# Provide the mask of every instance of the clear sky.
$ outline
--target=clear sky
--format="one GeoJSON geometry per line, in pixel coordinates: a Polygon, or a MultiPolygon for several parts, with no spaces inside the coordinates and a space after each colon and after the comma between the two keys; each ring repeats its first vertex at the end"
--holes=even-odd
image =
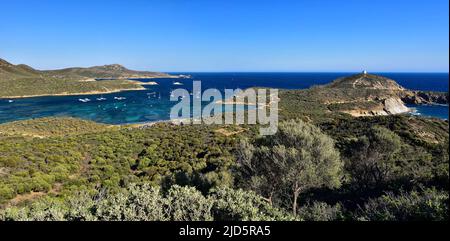
{"type": "Polygon", "coordinates": [[[363,69],[374,72],[449,72],[449,0],[301,0],[291,1],[275,0],[271,1],[259,0],[135,0],[34,0],[2,0],[0,4],[0,57],[17,64],[24,63],[40,69],[49,69],[76,66],[87,66],[120,63],[132,69],[165,71],[359,71],[363,69]]]}

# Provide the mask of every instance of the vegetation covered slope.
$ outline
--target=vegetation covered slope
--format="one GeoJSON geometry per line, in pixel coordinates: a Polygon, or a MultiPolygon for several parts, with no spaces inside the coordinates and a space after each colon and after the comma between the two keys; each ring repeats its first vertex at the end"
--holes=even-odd
{"type": "Polygon", "coordinates": [[[198,183],[202,187],[207,188],[218,183],[230,183],[230,173],[225,172],[232,163],[231,154],[235,137],[224,135],[216,132],[214,128],[199,126],[174,126],[167,124],[158,124],[150,128],[140,129],[128,128],[107,130],[100,132],[86,134],[32,139],[19,136],[12,136],[0,139],[0,163],[1,173],[0,177],[1,197],[3,203],[17,196],[33,192],[48,192],[56,188],[66,191],[78,189],[91,189],[102,186],[116,188],[126,183],[144,181],[156,184],[162,182],[198,183]]]}
{"type": "MultiPolygon", "coordinates": [[[[133,185],[149,185],[162,190],[162,196],[147,196],[146,202],[161,199],[169,205],[179,202],[187,207],[204,204],[204,200],[211,200],[201,216],[186,216],[196,220],[247,220],[283,220],[293,218],[301,220],[340,220],[345,219],[396,220],[402,212],[397,208],[407,209],[418,219],[433,219],[431,215],[422,217],[412,212],[434,212],[435,219],[448,218],[444,211],[448,210],[448,153],[448,122],[414,117],[397,116],[355,118],[346,117],[318,123],[318,129],[299,120],[280,125],[283,130],[277,136],[260,138],[255,128],[243,128],[244,132],[236,132],[234,126],[174,126],[167,124],[158,124],[148,128],[134,128],[108,129],[101,132],[32,139],[20,136],[11,136],[0,140],[0,197],[5,208],[0,216],[8,220],[41,220],[50,219],[79,220],[88,219],[84,215],[96,220],[125,220],[129,205],[151,205],[140,207],[146,210],[152,209],[154,204],[133,203],[133,185]],[[313,172],[284,172],[282,159],[293,165],[289,170],[295,170],[295,164],[305,163],[306,158],[320,158],[310,163],[343,163],[338,165],[332,164],[332,172],[321,164],[314,167],[313,172]],[[199,195],[199,199],[170,199],[166,195],[174,185],[195,187],[188,196],[199,195]],[[225,199],[214,199],[212,195],[225,187],[232,193],[242,188],[241,195],[262,204],[247,207],[249,199],[233,199],[233,195],[225,199]],[[289,193],[295,183],[293,178],[302,178],[295,206],[289,193]],[[91,205],[104,205],[120,213],[92,213],[91,205]],[[384,198],[401,202],[404,207],[390,206],[388,211],[380,201],[384,198]],[[101,201],[96,198],[96,192],[107,192],[112,194],[101,201]],[[263,217],[256,215],[269,206],[275,210],[263,217]],[[73,204],[85,213],[70,213],[73,204]],[[255,164],[250,170],[244,164],[251,160],[255,164]],[[216,209],[217,204],[232,205],[216,209]],[[223,135],[224,130],[235,135],[223,135]],[[278,190],[272,195],[268,195],[270,190],[278,190]],[[320,181],[310,177],[321,177],[320,181]],[[128,199],[127,203],[116,203],[128,199]],[[305,143],[298,146],[291,143],[305,143]],[[245,138],[249,144],[242,143],[245,138]],[[306,147],[315,146],[317,150],[306,147]],[[329,177],[319,173],[328,173],[329,177]],[[271,176],[275,178],[260,179],[271,176]]],[[[171,215],[155,217],[140,213],[133,217],[137,220],[181,220],[171,215]]]]}
{"type": "Polygon", "coordinates": [[[111,65],[97,66],[86,68],[69,68],[57,70],[42,71],[45,73],[53,77],[68,76],[76,78],[77,77],[91,78],[118,79],[141,78],[169,77],[171,76],[165,73],[142,71],[138,71],[130,70],[118,64],[113,64],[111,65]]]}
{"type": "Polygon", "coordinates": [[[140,78],[167,77],[167,74],[152,72],[142,72],[129,70],[119,65],[110,65],[87,68],[74,68],[58,70],[44,71],[37,70],[25,65],[14,65],[4,60],[0,59],[0,98],[11,98],[31,96],[52,95],[63,95],[72,94],[106,92],[113,92],[122,90],[143,89],[139,82],[127,79],[132,78],[140,78]],[[102,78],[106,78],[109,80],[95,81],[102,78]]]}
{"type": "Polygon", "coordinates": [[[322,86],[306,90],[281,91],[279,132],[272,136],[258,136],[258,126],[180,125],[161,123],[148,127],[132,127],[104,128],[88,122],[85,129],[71,126],[85,125],[82,121],[55,118],[31,121],[6,124],[9,134],[0,138],[0,219],[5,220],[323,220],[448,220],[449,186],[449,121],[404,115],[370,116],[357,118],[336,109],[325,101],[341,98],[355,99],[370,94],[379,94],[380,89],[364,88],[359,93],[347,92],[350,88],[322,86]],[[22,133],[46,133],[45,138],[32,138],[22,133]],[[64,130],[73,130],[79,134],[71,135],[64,130]]]}
{"type": "Polygon", "coordinates": [[[107,130],[113,127],[107,125],[90,121],[73,118],[63,117],[65,118],[57,118],[52,117],[48,118],[43,118],[20,121],[9,122],[9,123],[0,124],[0,138],[4,137],[13,136],[45,137],[61,136],[72,135],[77,135],[86,133],[90,133],[103,131],[107,130]]]}

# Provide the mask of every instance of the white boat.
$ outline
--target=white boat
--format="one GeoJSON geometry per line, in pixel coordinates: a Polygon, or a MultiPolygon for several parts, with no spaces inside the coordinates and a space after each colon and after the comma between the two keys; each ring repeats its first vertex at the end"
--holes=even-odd
{"type": "Polygon", "coordinates": [[[13,100],[8,100],[8,103],[13,103],[15,101],[13,100]]]}
{"type": "Polygon", "coordinates": [[[115,100],[124,100],[127,98],[125,97],[114,97],[115,100]]]}
{"type": "Polygon", "coordinates": [[[78,99],[79,101],[85,103],[91,101],[89,98],[86,98],[82,99],[78,99]]]}
{"type": "Polygon", "coordinates": [[[106,98],[100,97],[101,98],[97,98],[96,100],[101,101],[108,100],[106,98]]]}
{"type": "Polygon", "coordinates": [[[178,82],[174,82],[173,85],[184,85],[182,83],[178,82]]]}

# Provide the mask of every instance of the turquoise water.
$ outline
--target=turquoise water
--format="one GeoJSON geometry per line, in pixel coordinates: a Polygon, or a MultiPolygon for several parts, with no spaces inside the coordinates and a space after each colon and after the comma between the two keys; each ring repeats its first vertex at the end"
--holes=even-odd
{"type": "Polygon", "coordinates": [[[449,106],[447,105],[409,105],[407,106],[413,110],[412,114],[415,115],[423,116],[428,117],[433,117],[443,119],[447,119],[448,121],[449,115],[449,106]]]}
{"type": "MultiPolygon", "coordinates": [[[[202,90],[210,88],[216,88],[223,93],[225,88],[232,89],[254,87],[268,87],[284,89],[304,89],[315,85],[327,83],[339,77],[347,76],[353,73],[182,73],[191,75],[193,79],[153,79],[145,81],[156,81],[159,85],[147,85],[146,90],[132,91],[100,95],[63,96],[41,97],[18,99],[12,100],[0,99],[0,123],[41,117],[58,116],[69,116],[92,120],[99,122],[113,124],[135,123],[164,120],[169,120],[171,107],[178,102],[170,102],[170,91],[179,88],[184,88],[192,92],[192,80],[202,80],[202,90]],[[174,85],[174,82],[181,82],[183,85],[174,85]]],[[[421,90],[448,91],[448,73],[378,73],[394,79],[406,88],[421,90]]],[[[415,114],[448,119],[448,107],[436,106],[418,106],[415,114]]],[[[204,105],[209,104],[205,101],[204,105]]]]}

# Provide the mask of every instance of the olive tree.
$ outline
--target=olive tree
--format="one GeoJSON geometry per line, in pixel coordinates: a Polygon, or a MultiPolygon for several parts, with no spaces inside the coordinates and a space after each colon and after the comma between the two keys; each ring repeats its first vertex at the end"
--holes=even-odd
{"type": "Polygon", "coordinates": [[[387,181],[396,175],[394,174],[399,171],[400,166],[395,163],[399,161],[399,155],[403,144],[399,136],[395,133],[383,127],[375,126],[370,129],[366,135],[359,138],[353,146],[351,156],[346,166],[347,171],[349,172],[354,182],[363,188],[367,188],[375,185],[375,186],[387,181]]]}
{"type": "Polygon", "coordinates": [[[253,143],[243,140],[238,152],[238,174],[241,184],[250,188],[266,198],[271,203],[275,202],[287,204],[284,195],[289,197],[293,215],[297,214],[298,201],[300,194],[311,188],[325,187],[332,188],[340,186],[341,182],[343,164],[340,158],[339,152],[335,149],[333,139],[321,132],[319,128],[299,120],[295,121],[293,120],[280,123],[278,132],[272,136],[268,136],[258,139],[253,143]]]}

